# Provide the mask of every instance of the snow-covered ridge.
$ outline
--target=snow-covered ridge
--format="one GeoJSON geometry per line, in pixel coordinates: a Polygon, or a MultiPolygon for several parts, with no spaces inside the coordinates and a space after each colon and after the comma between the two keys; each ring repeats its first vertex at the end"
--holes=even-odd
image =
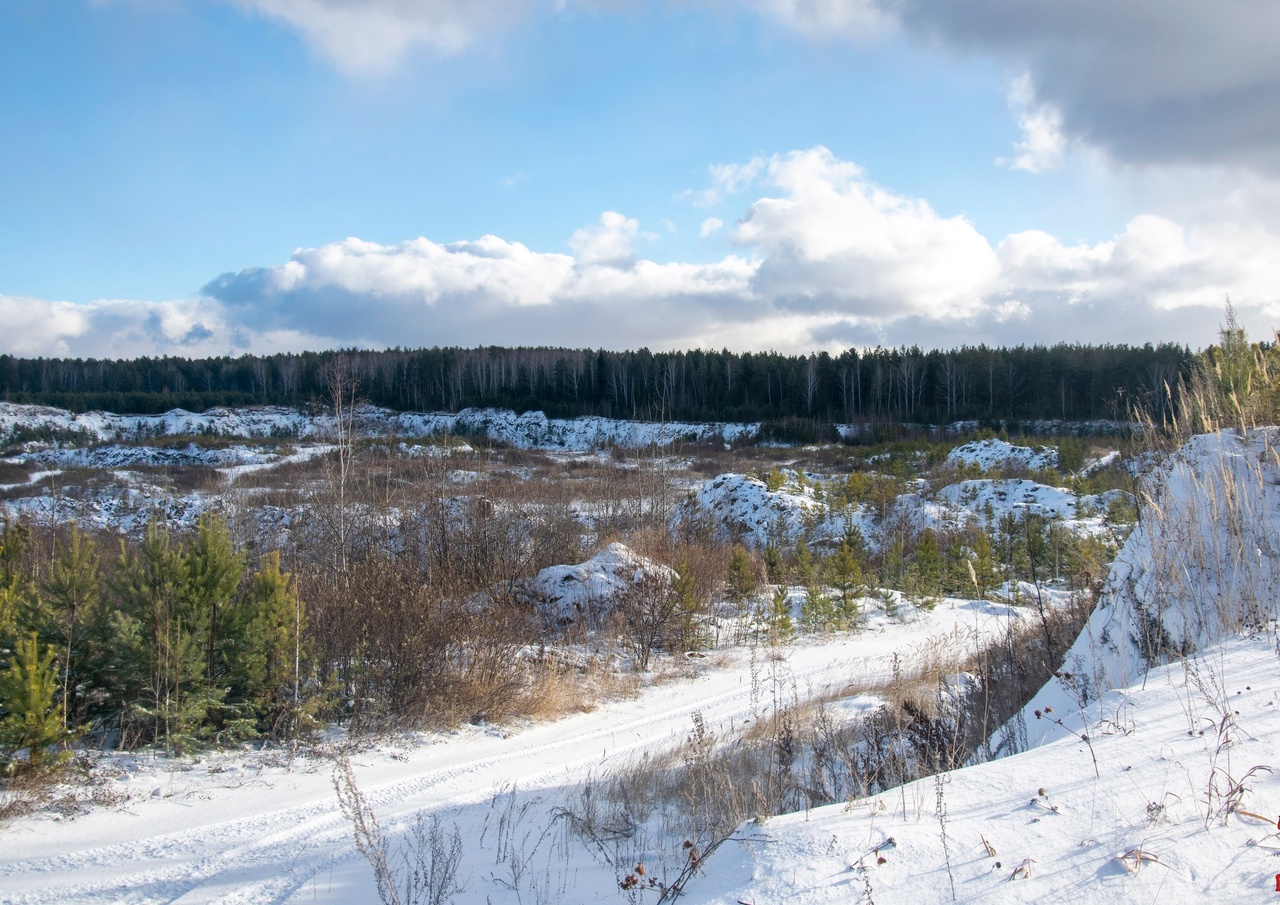
{"type": "MultiPolygon", "coordinates": [[[[759,423],[723,423],[647,422],[591,417],[553,419],[540,412],[517,413],[498,409],[466,409],[458,413],[406,413],[364,405],[355,412],[354,428],[365,436],[427,437],[451,434],[480,435],[521,448],[582,449],[611,445],[635,447],[669,444],[678,440],[732,442],[757,435],[759,423]]],[[[336,433],[336,419],[326,414],[309,415],[287,407],[213,408],[198,414],[178,409],[159,415],[120,415],[104,412],[75,413],[50,407],[0,403],[0,443],[8,443],[20,431],[78,437],[98,442],[117,442],[159,437],[209,435],[227,438],[322,438],[336,433]]]]}

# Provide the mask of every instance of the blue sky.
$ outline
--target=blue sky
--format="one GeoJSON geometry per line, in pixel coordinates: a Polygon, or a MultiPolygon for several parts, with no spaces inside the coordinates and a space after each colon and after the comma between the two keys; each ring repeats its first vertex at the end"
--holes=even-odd
{"type": "Polygon", "coordinates": [[[807,349],[891,343],[1211,341],[1227,293],[1254,334],[1267,336],[1280,311],[1278,63],[1280,17],[1262,0],[1226,0],[1209,19],[1195,2],[1134,0],[1120,12],[1099,0],[1030,7],[1020,0],[979,0],[961,17],[943,0],[678,0],[663,3],[511,0],[227,0],[17,0],[0,9],[0,283],[1,351],[32,355],[218,354],[345,345],[516,344],[807,349]]]}

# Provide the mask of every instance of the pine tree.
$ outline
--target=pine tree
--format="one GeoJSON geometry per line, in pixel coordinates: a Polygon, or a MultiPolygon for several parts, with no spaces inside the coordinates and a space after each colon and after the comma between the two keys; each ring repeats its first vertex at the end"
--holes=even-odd
{"type": "Polygon", "coordinates": [[[233,617],[234,598],[244,573],[243,558],[234,551],[230,532],[224,519],[214,514],[205,514],[200,517],[195,538],[184,556],[187,574],[186,594],[195,629],[203,636],[205,678],[211,682],[225,671],[225,664],[220,656],[220,646],[227,642],[228,623],[233,617]]]}
{"type": "Polygon", "coordinates": [[[837,610],[837,618],[842,627],[851,627],[857,623],[860,615],[856,599],[856,594],[863,584],[864,579],[861,564],[853,544],[847,539],[842,541],[836,552],[825,561],[829,583],[839,592],[839,602],[837,610]]]}
{"type": "Polygon", "coordinates": [[[77,657],[83,659],[88,652],[81,649],[100,596],[100,566],[96,548],[92,540],[73,525],[66,544],[60,547],[45,582],[41,586],[42,595],[52,610],[60,639],[62,666],[62,712],[68,720],[77,708],[76,689],[80,682],[73,679],[73,673],[79,674],[77,657]]]}
{"type": "Polygon", "coordinates": [[[17,751],[27,750],[27,769],[39,771],[57,762],[60,758],[49,759],[49,748],[68,738],[61,706],[58,701],[56,650],[50,645],[42,657],[36,632],[17,642],[13,660],[5,671],[0,672],[0,707],[5,712],[0,721],[0,757],[9,771],[15,768],[12,758],[17,751]]]}
{"type": "Polygon", "coordinates": [[[915,582],[915,589],[924,597],[936,597],[942,593],[943,562],[936,533],[931,529],[925,529],[920,535],[911,558],[911,568],[915,582]]]}
{"type": "Polygon", "coordinates": [[[973,554],[969,561],[969,577],[978,599],[985,600],[988,593],[1000,582],[994,547],[986,530],[978,529],[975,534],[971,549],[973,554]]]}
{"type": "Polygon", "coordinates": [[[740,640],[744,627],[743,620],[753,609],[753,599],[760,584],[760,577],[748,553],[740,543],[735,546],[730,560],[727,587],[727,595],[734,604],[738,621],[736,630],[740,640]]]}
{"type": "Polygon", "coordinates": [[[0,525],[0,649],[10,647],[16,640],[20,618],[20,612],[28,601],[29,589],[21,568],[22,559],[27,546],[28,534],[26,527],[20,523],[14,523],[4,520],[0,525]]]}
{"type": "Polygon", "coordinates": [[[774,591],[770,601],[769,620],[770,641],[774,644],[788,643],[794,640],[796,632],[792,614],[789,592],[785,586],[778,586],[774,591]]]}
{"type": "Polygon", "coordinates": [[[704,599],[698,589],[697,578],[686,556],[676,566],[676,575],[672,584],[672,590],[678,601],[675,624],[676,643],[685,650],[697,650],[706,646],[707,642],[699,623],[699,618],[703,610],[704,599]]]}
{"type": "Polygon", "coordinates": [[[811,583],[816,573],[816,567],[813,556],[805,540],[802,536],[796,542],[792,556],[793,563],[792,574],[797,581],[807,586],[811,583]]]}
{"type": "Polygon", "coordinates": [[[121,700],[138,704],[125,720],[156,742],[163,741],[169,751],[180,750],[194,742],[194,734],[207,715],[209,706],[221,696],[204,681],[204,651],[197,618],[189,594],[189,570],[181,550],[174,548],[168,531],[155,522],[149,525],[140,548],[134,549],[123,545],[113,589],[120,605],[112,620],[113,644],[118,656],[121,700]]]}
{"type": "Polygon", "coordinates": [[[805,587],[805,596],[801,606],[801,624],[807,631],[816,632],[825,632],[830,630],[836,622],[836,611],[832,600],[816,583],[811,581],[805,587]]]}

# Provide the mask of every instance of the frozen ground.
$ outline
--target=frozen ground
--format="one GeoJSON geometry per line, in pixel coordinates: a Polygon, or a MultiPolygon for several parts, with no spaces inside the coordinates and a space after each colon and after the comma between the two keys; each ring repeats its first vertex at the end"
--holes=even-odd
{"type": "Polygon", "coordinates": [[[855,903],[929,905],[933,903],[1130,902],[1156,903],[1265,902],[1277,899],[1276,877],[1280,870],[1280,778],[1272,774],[1280,744],[1280,664],[1272,636],[1234,640],[1207,650],[1193,662],[1161,668],[1133,688],[1108,694],[1090,713],[1090,744],[1068,734],[1026,753],[918,781],[870,799],[774,818],[761,826],[745,825],[737,835],[757,841],[723,844],[681,901],[694,905],[855,903]]]}
{"type": "Polygon", "coordinates": [[[1080,903],[1132,901],[1169,903],[1274,901],[1280,890],[1280,704],[1280,642],[1276,631],[1280,463],[1275,428],[1242,436],[1230,431],[1194,438],[1148,478],[1146,514],[1113,566],[1100,603],[1069,654],[1062,670],[993,741],[1019,737],[1023,753],[922,780],[870,799],[769,820],[765,827],[741,827],[737,836],[751,841],[726,843],[689,888],[688,903],[902,903],[1074,901],[1080,903]],[[1193,656],[1146,671],[1144,653],[1156,639],[1193,656]]]}
{"type": "MultiPolygon", "coordinates": [[[[650,686],[634,699],[602,705],[598,710],[510,730],[481,727],[372,748],[351,756],[358,782],[390,838],[400,839],[416,814],[436,815],[460,831],[466,852],[460,878],[468,881],[459,903],[624,901],[616,873],[553,820],[553,809],[580,782],[646,754],[667,750],[689,733],[696,712],[714,732],[757,718],[769,707],[769,692],[752,676],[771,675],[801,695],[838,692],[852,683],[883,678],[924,654],[951,645],[959,655],[979,639],[1000,636],[1014,611],[1000,605],[947,601],[930,614],[911,611],[906,623],[875,617],[866,630],[822,643],[782,648],[779,660],[742,650],[693,677],[650,686]]],[[[22,819],[4,830],[0,856],[0,898],[13,903],[138,902],[375,902],[372,870],[357,853],[331,784],[332,764],[324,759],[296,759],[291,767],[260,755],[213,756],[189,762],[112,757],[123,773],[110,787],[128,799],[72,818],[48,815],[22,819]]]]}

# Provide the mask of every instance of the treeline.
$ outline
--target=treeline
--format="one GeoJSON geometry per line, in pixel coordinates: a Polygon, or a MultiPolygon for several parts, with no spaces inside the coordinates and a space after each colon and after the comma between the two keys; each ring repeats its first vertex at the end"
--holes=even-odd
{"type": "Polygon", "coordinates": [[[1195,356],[1177,344],[978,347],[925,351],[915,347],[793,355],[704,351],[663,352],[544,348],[443,348],[373,351],[356,350],[197,359],[166,357],[125,360],[0,358],[0,398],[10,402],[52,405],[78,412],[98,409],[127,414],[155,414],[177,407],[199,412],[215,406],[271,405],[324,406],[335,361],[343,358],[358,379],[361,397],[374,405],[405,411],[457,411],[470,406],[544,411],[553,418],[591,415],[642,420],[864,422],[947,423],[958,420],[1080,420],[1124,418],[1136,403],[1159,419],[1172,410],[1180,382],[1189,375],[1195,356]]]}

